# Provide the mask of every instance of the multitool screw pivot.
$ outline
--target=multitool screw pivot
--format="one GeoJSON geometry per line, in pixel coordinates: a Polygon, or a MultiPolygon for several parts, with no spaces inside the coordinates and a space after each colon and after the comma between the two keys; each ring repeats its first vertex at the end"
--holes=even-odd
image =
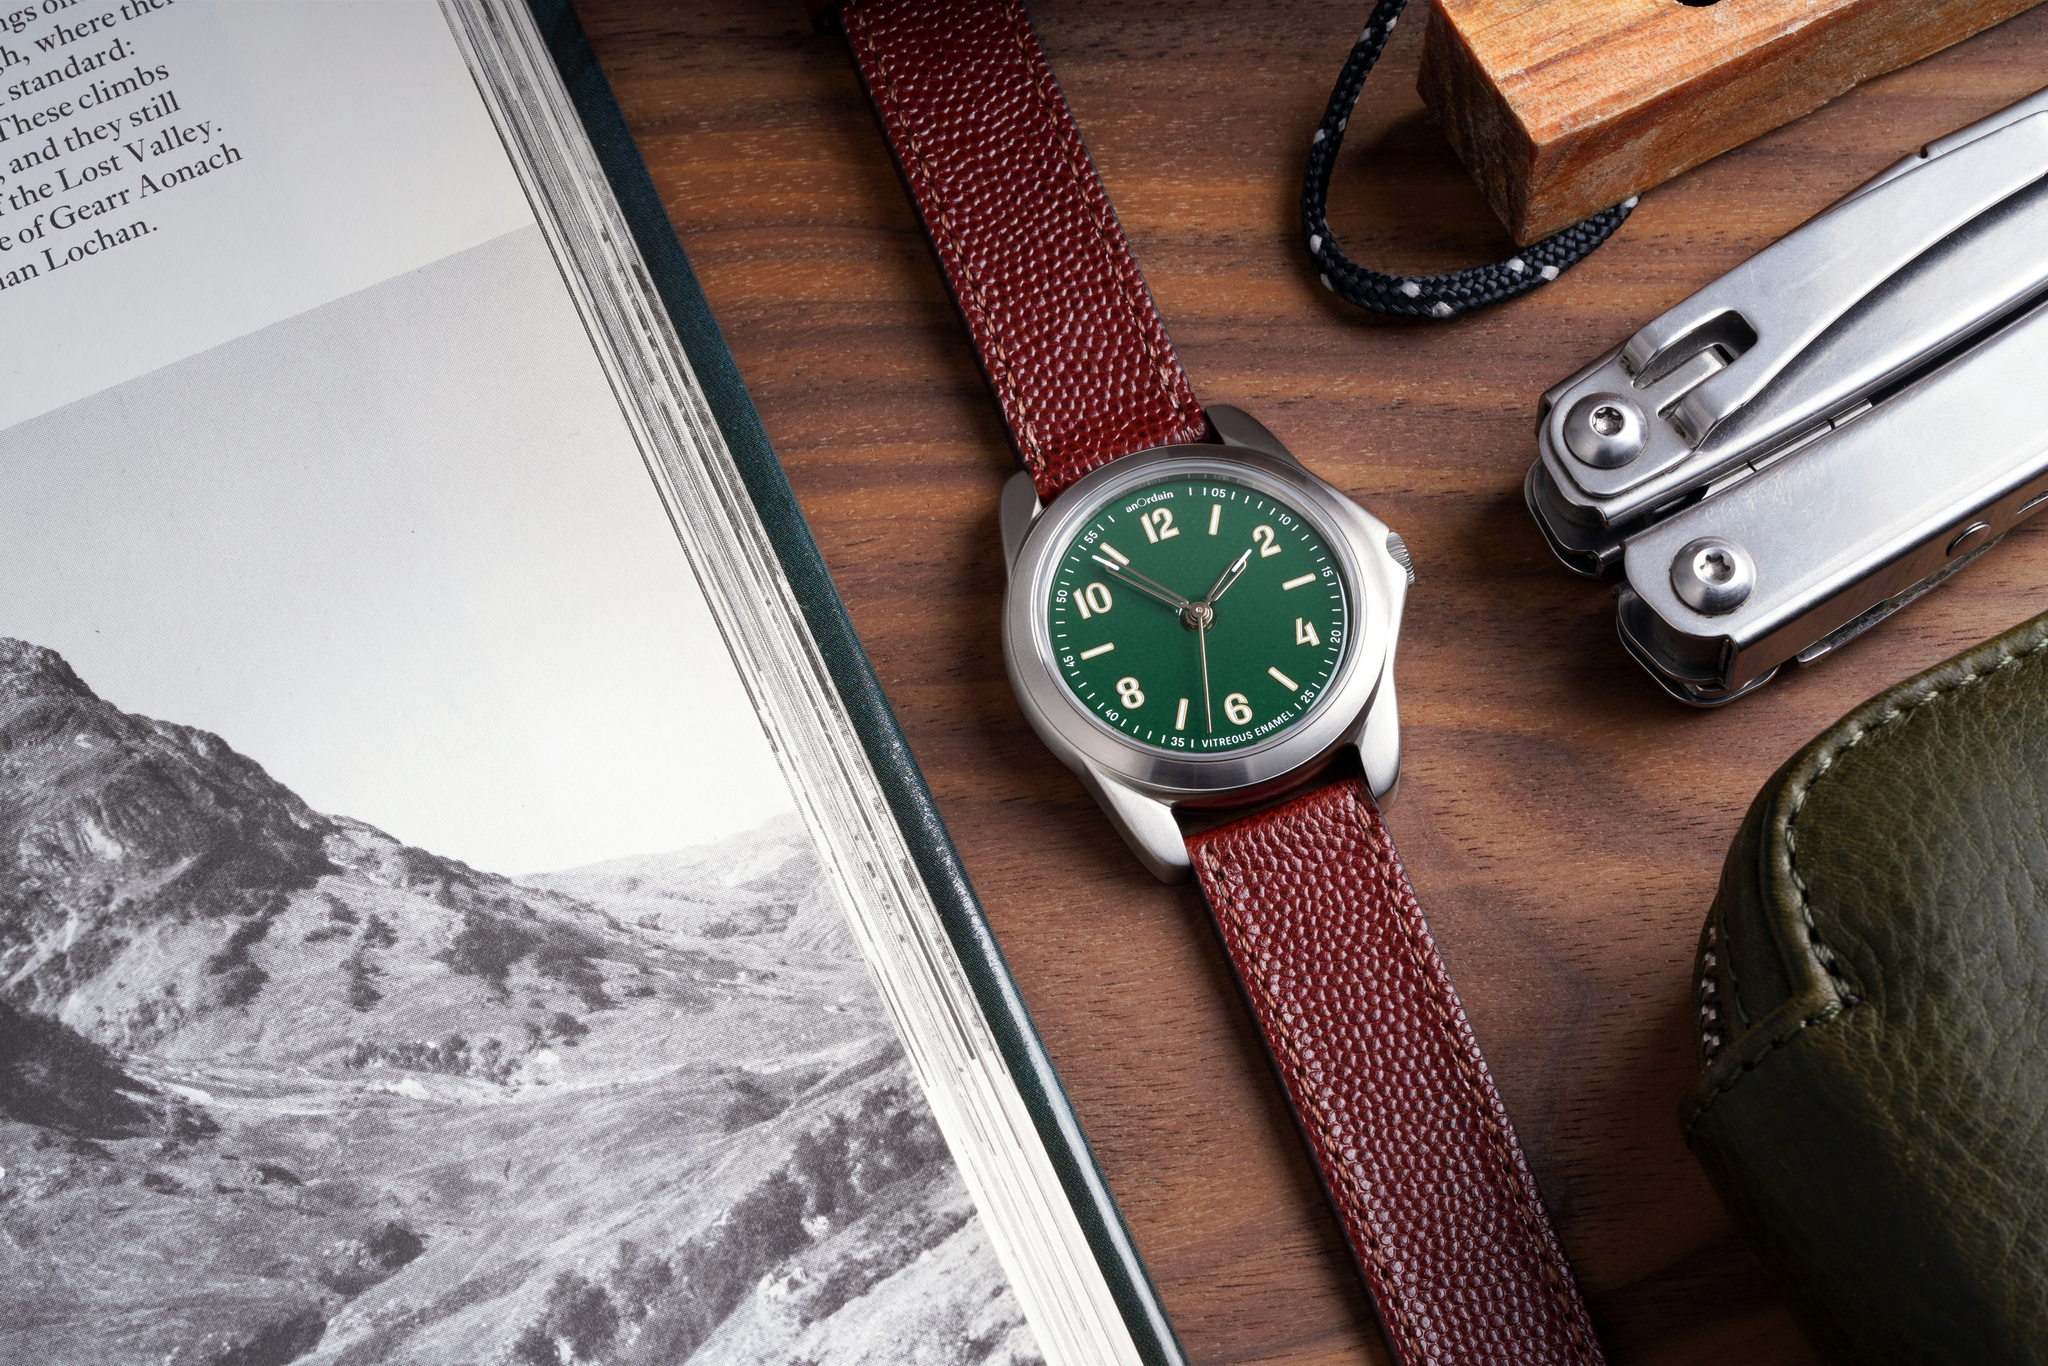
{"type": "Polygon", "coordinates": [[[1679,551],[1672,564],[1670,576],[1673,589],[1682,602],[1701,614],[1715,615],[1733,611],[1749,598],[1755,583],[1755,565],[1746,550],[1724,538],[1705,537],[1689,542],[1679,551]]]}
{"type": "Polygon", "coordinates": [[[1595,468],[1615,468],[1633,461],[1643,450],[1646,442],[1646,428],[1642,412],[1631,399],[1613,393],[1598,393],[1584,397],[1574,404],[1564,418],[1563,429],[1566,446],[1578,460],[1595,468]]]}

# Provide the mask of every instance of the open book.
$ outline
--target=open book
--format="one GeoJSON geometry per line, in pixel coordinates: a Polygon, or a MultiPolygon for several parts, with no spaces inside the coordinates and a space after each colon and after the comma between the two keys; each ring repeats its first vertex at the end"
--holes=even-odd
{"type": "Polygon", "coordinates": [[[0,19],[0,1169],[0,1358],[10,1362],[272,1366],[282,1363],[1171,1363],[1180,1357],[566,4],[26,0],[0,19]]]}

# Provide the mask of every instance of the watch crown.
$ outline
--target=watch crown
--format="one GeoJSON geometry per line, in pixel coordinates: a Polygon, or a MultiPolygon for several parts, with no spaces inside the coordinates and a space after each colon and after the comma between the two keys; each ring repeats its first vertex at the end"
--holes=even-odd
{"type": "Polygon", "coordinates": [[[1410,554],[1402,538],[1396,533],[1389,531],[1386,538],[1386,550],[1405,571],[1408,583],[1411,587],[1417,581],[1410,554]]]}

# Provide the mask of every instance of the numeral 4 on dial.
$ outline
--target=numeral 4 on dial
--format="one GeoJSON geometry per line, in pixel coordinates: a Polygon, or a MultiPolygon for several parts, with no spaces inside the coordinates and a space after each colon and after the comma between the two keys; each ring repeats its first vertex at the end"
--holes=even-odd
{"type": "Polygon", "coordinates": [[[1321,641],[1313,624],[1307,623],[1304,619],[1297,617],[1295,624],[1296,645],[1319,646],[1321,641]]]}

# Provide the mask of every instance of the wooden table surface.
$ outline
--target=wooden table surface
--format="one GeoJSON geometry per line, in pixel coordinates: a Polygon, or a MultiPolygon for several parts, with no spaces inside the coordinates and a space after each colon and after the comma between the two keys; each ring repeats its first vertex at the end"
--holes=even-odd
{"type": "MultiPolygon", "coordinates": [[[[1256,413],[1309,464],[1404,535],[1416,561],[1398,670],[1406,739],[1403,781],[1387,817],[1616,1363],[1805,1363],[1813,1358],[1682,1144],[1674,1114],[1693,1069],[1689,966],[1727,844],[1753,792],[1796,747],[1864,697],[2048,606],[2048,530],[2034,526],[1839,655],[1717,712],[1667,702],[1616,643],[1609,593],[1552,562],[1520,500],[1538,393],[1908,151],[2033,91],[2048,67],[2048,8],[2035,10],[1653,190],[1611,244],[1534,296],[1438,326],[1381,322],[1335,301],[1306,269],[1295,226],[1304,147],[1367,6],[1298,0],[1252,8],[1213,0],[1037,0],[1033,18],[1199,396],[1256,413]]],[[[1195,1362],[1356,1363],[1387,1357],[1195,890],[1153,882],[1025,725],[1005,682],[996,628],[1003,578],[995,505],[1014,458],[839,41],[812,33],[796,0],[582,0],[582,14],[661,193],[1187,1350],[1195,1362]]],[[[1422,13],[1404,22],[1350,127],[1330,216],[1353,259],[1414,273],[1497,260],[1511,248],[1414,93],[1422,13]]]]}

